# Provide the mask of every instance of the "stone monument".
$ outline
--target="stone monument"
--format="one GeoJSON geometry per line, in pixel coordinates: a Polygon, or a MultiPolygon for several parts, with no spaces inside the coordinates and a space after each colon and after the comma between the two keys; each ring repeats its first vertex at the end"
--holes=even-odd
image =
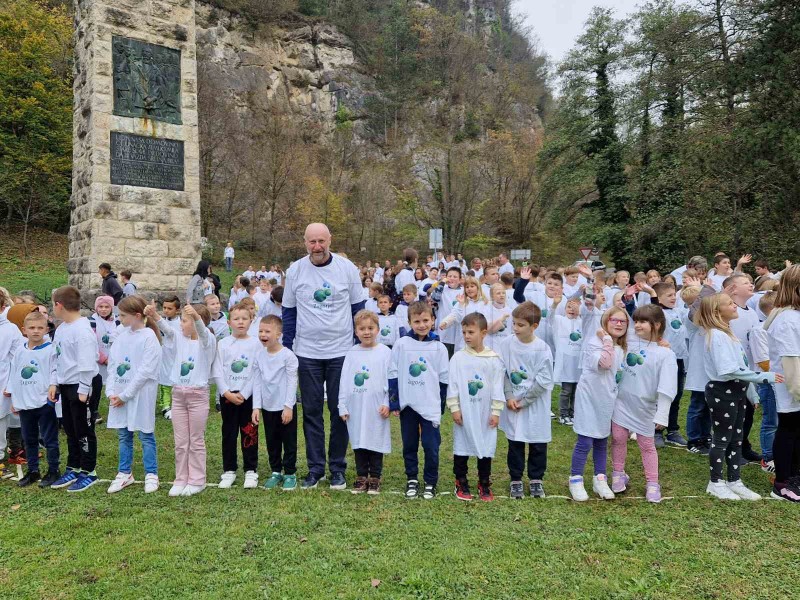
{"type": "Polygon", "coordinates": [[[108,261],[115,270],[130,269],[140,289],[157,292],[184,290],[200,256],[200,212],[196,58],[195,49],[195,0],[75,0],[75,66],[73,136],[73,179],[68,267],[71,284],[90,295],[100,290],[99,263],[108,261]]]}

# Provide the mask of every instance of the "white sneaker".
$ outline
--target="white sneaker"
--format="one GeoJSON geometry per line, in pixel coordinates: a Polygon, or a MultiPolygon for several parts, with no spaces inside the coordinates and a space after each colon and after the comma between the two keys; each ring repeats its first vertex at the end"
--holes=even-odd
{"type": "Polygon", "coordinates": [[[706,492],[715,497],[724,500],[740,500],[740,497],[732,491],[724,481],[712,482],[710,481],[707,486],[706,492]]]}
{"type": "Polygon", "coordinates": [[[236,477],[236,472],[232,472],[228,471],[223,473],[221,477],[219,485],[218,484],[219,489],[228,489],[232,486],[235,481],[236,477]]]}
{"type": "Polygon", "coordinates": [[[629,436],[629,440],[636,441],[637,439],[637,434],[634,432],[630,432],[629,436]]]}
{"type": "Polygon", "coordinates": [[[107,491],[110,494],[116,493],[134,483],[134,477],[129,473],[125,473],[119,472],[115,478],[112,482],[107,491]]]}
{"type": "Polygon", "coordinates": [[[580,502],[586,502],[589,498],[584,486],[584,481],[582,476],[573,476],[569,478],[569,490],[573,500],[580,502]]]}
{"type": "Polygon", "coordinates": [[[197,486],[193,485],[187,485],[183,491],[182,496],[190,496],[195,495],[203,491],[206,487],[206,485],[197,486]]]}
{"type": "Polygon", "coordinates": [[[145,493],[152,493],[158,490],[159,486],[159,480],[157,475],[151,473],[145,475],[144,489],[145,493]]]}
{"type": "Polygon", "coordinates": [[[182,496],[186,486],[182,485],[174,484],[170,489],[168,493],[169,497],[175,497],[182,496]]]}
{"type": "Polygon", "coordinates": [[[757,501],[761,499],[760,495],[746,487],[741,479],[734,482],[727,482],[727,488],[740,498],[744,500],[757,501]]]}
{"type": "Polygon", "coordinates": [[[614,500],[615,495],[608,485],[607,478],[605,474],[600,474],[593,477],[593,490],[601,499],[608,500],[614,500]]]}
{"type": "Polygon", "coordinates": [[[255,489],[258,485],[258,474],[254,471],[247,471],[245,474],[245,478],[243,486],[244,489],[255,489]]]}
{"type": "Polygon", "coordinates": [[[171,409],[169,409],[164,412],[164,418],[171,421],[171,409]]]}

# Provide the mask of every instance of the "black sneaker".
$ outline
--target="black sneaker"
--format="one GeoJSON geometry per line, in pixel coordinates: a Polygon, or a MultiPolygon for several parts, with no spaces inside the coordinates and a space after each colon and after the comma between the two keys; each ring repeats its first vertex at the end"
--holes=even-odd
{"type": "Polygon", "coordinates": [[[17,485],[20,487],[26,487],[40,480],[40,473],[37,471],[29,471],[19,480],[17,485]]]}
{"type": "Polygon", "coordinates": [[[749,463],[760,463],[762,459],[762,456],[751,448],[744,448],[742,451],[742,458],[746,460],[748,464],[749,463]]]}
{"type": "Polygon", "coordinates": [[[419,495],[419,483],[417,479],[407,480],[407,483],[405,493],[405,499],[416,499],[419,495]]]}
{"type": "Polygon", "coordinates": [[[426,483],[424,489],[422,493],[422,498],[428,500],[434,499],[437,494],[437,489],[435,485],[426,483]]]}
{"type": "Polygon", "coordinates": [[[38,484],[40,488],[48,488],[56,481],[60,478],[61,474],[57,471],[48,471],[38,484]]]}
{"type": "Polygon", "coordinates": [[[686,447],[688,452],[696,454],[707,456],[710,450],[709,446],[704,442],[689,442],[686,447]]]}
{"type": "Polygon", "coordinates": [[[791,502],[800,503],[800,478],[794,477],[789,479],[786,483],[781,485],[777,483],[775,483],[771,492],[770,496],[775,499],[780,500],[787,500],[791,502]]]}
{"type": "Polygon", "coordinates": [[[315,489],[320,481],[326,480],[324,475],[318,477],[310,472],[306,477],[301,484],[301,488],[305,490],[311,489],[315,489]]]}
{"type": "Polygon", "coordinates": [[[351,493],[354,494],[366,493],[368,488],[368,481],[367,477],[362,476],[358,476],[355,480],[351,493]]]}
{"type": "Polygon", "coordinates": [[[530,496],[534,498],[544,498],[546,497],[542,481],[530,481],[529,488],[530,496]]]}
{"type": "Polygon", "coordinates": [[[511,481],[510,486],[510,497],[513,499],[523,499],[524,496],[523,491],[523,485],[522,481],[511,481]]]}
{"type": "Polygon", "coordinates": [[[331,474],[330,489],[335,490],[345,490],[347,486],[346,485],[346,480],[344,474],[339,472],[331,474]]]}

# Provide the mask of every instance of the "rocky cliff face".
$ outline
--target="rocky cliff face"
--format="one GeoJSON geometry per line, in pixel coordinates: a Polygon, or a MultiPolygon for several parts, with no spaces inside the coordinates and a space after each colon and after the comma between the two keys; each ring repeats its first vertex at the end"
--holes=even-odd
{"type": "Polygon", "coordinates": [[[251,105],[253,94],[283,103],[293,112],[301,116],[314,119],[333,128],[337,111],[343,106],[356,115],[363,109],[364,100],[374,89],[373,80],[365,72],[354,55],[352,42],[332,25],[301,20],[272,26],[267,30],[254,31],[239,17],[199,2],[196,11],[198,68],[206,73],[240,110],[246,110],[251,105]]]}

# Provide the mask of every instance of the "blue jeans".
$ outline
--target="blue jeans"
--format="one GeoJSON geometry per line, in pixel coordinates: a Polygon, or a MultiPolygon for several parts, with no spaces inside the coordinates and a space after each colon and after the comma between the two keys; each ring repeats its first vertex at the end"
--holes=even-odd
{"type": "Polygon", "coordinates": [[[227,273],[232,271],[233,259],[232,257],[225,257],[225,265],[227,273]]]}
{"type": "Polygon", "coordinates": [[[338,473],[344,474],[347,466],[346,455],[349,439],[346,423],[340,418],[338,408],[339,384],[344,357],[328,359],[317,359],[298,357],[298,375],[301,394],[303,430],[305,438],[306,452],[309,473],[318,478],[325,474],[326,458],[324,417],[323,413],[325,393],[327,398],[331,429],[328,447],[328,463],[331,474],[338,473]]]}
{"type": "Polygon", "coordinates": [[[690,447],[695,446],[701,443],[705,444],[711,435],[711,418],[709,409],[706,403],[704,391],[691,391],[690,402],[687,413],[686,429],[688,441],[690,447]]]}
{"type": "MultiPolygon", "coordinates": [[[[131,474],[134,453],[133,444],[133,432],[125,428],[118,429],[119,443],[119,472],[131,474]]],[[[146,474],[157,474],[158,470],[157,465],[157,452],[154,432],[146,433],[139,431],[138,436],[142,445],[142,450],[144,469],[146,474]]]]}
{"type": "Polygon", "coordinates": [[[762,410],[762,420],[760,434],[760,443],[765,462],[773,459],[773,446],[775,435],[778,425],[778,418],[775,395],[773,386],[770,384],[759,383],[757,388],[762,410]]]}
{"type": "Polygon", "coordinates": [[[441,442],[440,428],[422,417],[410,407],[406,407],[400,413],[400,420],[404,462],[407,479],[418,479],[418,451],[421,438],[424,455],[424,464],[423,479],[426,484],[434,485],[438,484],[439,456],[439,449],[441,442]]]}
{"type": "Polygon", "coordinates": [[[39,472],[39,439],[41,438],[46,449],[49,473],[55,473],[59,472],[60,453],[58,433],[59,426],[55,411],[54,405],[49,402],[37,409],[27,409],[19,411],[21,426],[21,432],[26,453],[28,472],[39,472]]]}

